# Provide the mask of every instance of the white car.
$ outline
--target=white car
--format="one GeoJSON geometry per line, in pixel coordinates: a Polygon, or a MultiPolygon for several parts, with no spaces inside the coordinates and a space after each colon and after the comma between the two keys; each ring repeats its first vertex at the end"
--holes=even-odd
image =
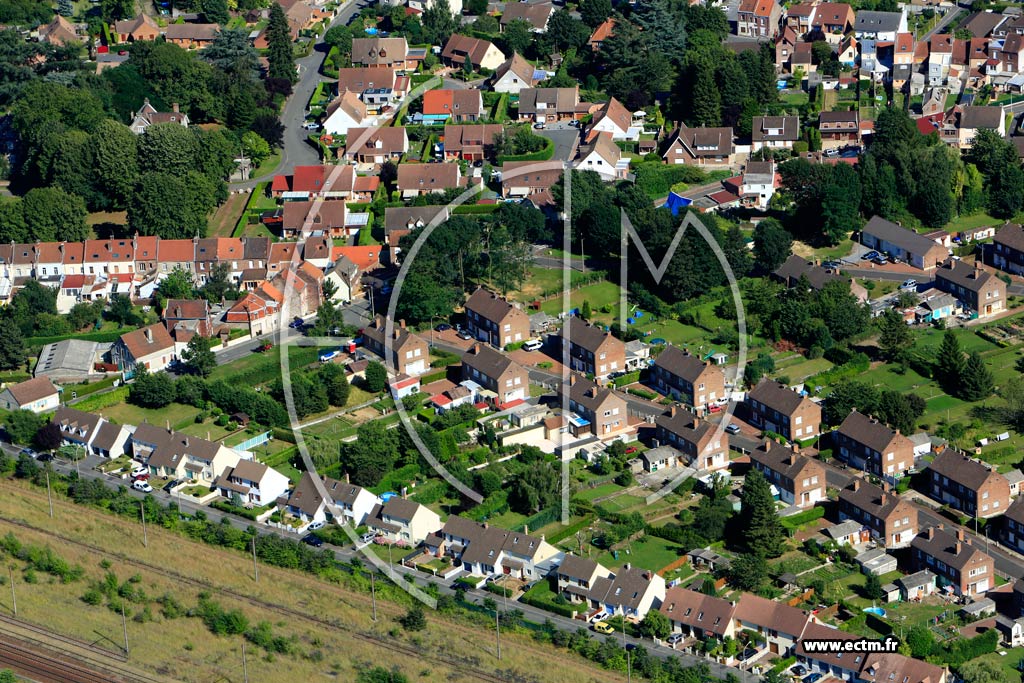
{"type": "Polygon", "coordinates": [[[374,541],[377,535],[376,533],[372,532],[368,532],[362,535],[361,540],[364,543],[370,543],[374,541]]]}
{"type": "Polygon", "coordinates": [[[523,344],[522,348],[527,351],[537,351],[543,347],[543,344],[540,340],[532,339],[527,341],[523,344]]]}
{"type": "Polygon", "coordinates": [[[153,491],[152,486],[147,482],[143,480],[138,480],[132,483],[132,488],[138,491],[149,493],[153,491]]]}
{"type": "Polygon", "coordinates": [[[148,468],[140,465],[132,469],[130,474],[132,478],[136,478],[149,473],[148,468]]]}
{"type": "Polygon", "coordinates": [[[321,529],[325,526],[325,521],[315,521],[310,523],[307,529],[311,531],[321,529]]]}

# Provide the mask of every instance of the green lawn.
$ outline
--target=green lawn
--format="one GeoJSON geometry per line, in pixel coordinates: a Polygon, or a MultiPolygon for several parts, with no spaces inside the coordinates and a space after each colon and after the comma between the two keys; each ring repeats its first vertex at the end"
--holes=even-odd
{"type": "Polygon", "coordinates": [[[1019,679],[1021,675],[1019,668],[1024,658],[1024,648],[1014,648],[1004,650],[1000,647],[998,652],[988,654],[971,661],[984,662],[990,662],[1004,671],[1004,680],[1011,681],[1015,681],[1019,679]],[[1005,657],[999,653],[1004,651],[1006,652],[1005,657]]]}
{"type": "Polygon", "coordinates": [[[610,568],[618,568],[627,563],[634,566],[657,571],[678,559],[683,549],[682,547],[667,540],[651,536],[646,536],[629,544],[618,552],[617,560],[611,552],[602,554],[597,560],[600,564],[610,568]]]}
{"type": "Polygon", "coordinates": [[[602,506],[610,510],[618,512],[624,511],[633,508],[644,505],[645,501],[643,497],[627,494],[623,494],[615,497],[604,502],[602,506]]]}
{"type": "MultiPolygon", "coordinates": [[[[602,281],[581,288],[572,292],[570,296],[570,308],[581,308],[584,301],[588,301],[593,312],[606,306],[611,307],[612,313],[603,315],[596,314],[592,317],[597,319],[606,318],[609,323],[617,316],[618,304],[621,293],[619,286],[610,282],[602,281]]],[[[559,296],[542,303],[541,310],[550,315],[557,315],[564,312],[563,297],[559,296]]]]}
{"type": "Polygon", "coordinates": [[[182,428],[178,431],[188,434],[213,441],[220,441],[233,432],[229,432],[226,427],[217,426],[211,419],[203,423],[193,423],[182,428]]]}
{"type": "Polygon", "coordinates": [[[785,93],[780,96],[780,100],[785,104],[791,106],[800,106],[808,103],[809,99],[809,95],[805,92],[790,93],[785,93]]]}
{"type": "Polygon", "coordinates": [[[148,420],[153,425],[165,426],[169,423],[172,428],[185,428],[194,423],[194,419],[199,410],[195,407],[174,403],[160,409],[148,409],[126,403],[121,403],[103,408],[102,412],[104,417],[118,423],[136,425],[148,420]]]}
{"type": "Polygon", "coordinates": [[[609,482],[590,489],[586,489],[575,495],[584,500],[591,501],[603,497],[611,495],[619,491],[623,490],[623,487],[611,482],[609,482]]]}
{"type": "Polygon", "coordinates": [[[806,378],[827,370],[834,366],[831,362],[823,358],[802,360],[802,356],[800,361],[795,362],[777,363],[775,374],[777,376],[785,376],[789,378],[791,383],[801,382],[806,378]]]}

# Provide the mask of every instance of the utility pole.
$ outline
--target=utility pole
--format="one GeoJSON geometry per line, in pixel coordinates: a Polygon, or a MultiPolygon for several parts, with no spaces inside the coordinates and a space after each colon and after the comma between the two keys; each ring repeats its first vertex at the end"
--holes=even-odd
{"type": "Polygon", "coordinates": [[[49,477],[49,470],[47,470],[46,473],[47,495],[49,507],[49,515],[51,519],[54,517],[53,506],[51,492],[49,477]]]}
{"type": "Polygon", "coordinates": [[[17,617],[17,606],[15,590],[14,582],[13,569],[13,565],[9,565],[9,573],[11,589],[12,597],[12,604],[14,616],[17,617]]]}
{"type": "Polygon", "coordinates": [[[247,662],[246,658],[245,641],[243,637],[242,644],[242,653],[243,673],[244,683],[248,683],[247,670],[247,662]]]}
{"type": "Polygon", "coordinates": [[[144,537],[144,547],[148,547],[148,535],[146,527],[145,518],[144,501],[140,500],[140,508],[142,528],[144,537]]]}
{"type": "Polygon", "coordinates": [[[621,618],[623,645],[626,654],[627,662],[627,683],[631,683],[631,666],[630,651],[627,646],[626,637],[626,628],[625,611],[621,618]]]}
{"type": "Polygon", "coordinates": [[[500,631],[499,618],[499,613],[496,607],[495,612],[496,640],[497,658],[501,661],[500,631]]]}
{"type": "Polygon", "coordinates": [[[124,602],[122,599],[121,605],[122,623],[123,627],[124,645],[125,652],[126,658],[129,654],[129,648],[127,626],[125,613],[124,602]]]}
{"type": "Polygon", "coordinates": [[[372,618],[373,622],[377,622],[377,612],[375,594],[375,571],[371,566],[371,587],[372,609],[372,618]]]}
{"type": "Polygon", "coordinates": [[[253,536],[252,541],[252,550],[254,569],[254,573],[255,581],[258,582],[259,578],[258,571],[258,567],[256,553],[256,538],[257,537],[253,536]]]}

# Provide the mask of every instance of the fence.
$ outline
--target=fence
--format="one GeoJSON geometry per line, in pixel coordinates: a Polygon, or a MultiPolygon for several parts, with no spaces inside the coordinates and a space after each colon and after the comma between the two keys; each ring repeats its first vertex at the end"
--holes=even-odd
{"type": "Polygon", "coordinates": [[[239,444],[233,447],[235,450],[244,451],[250,450],[254,447],[264,444],[271,440],[271,432],[268,431],[246,440],[239,444]]]}

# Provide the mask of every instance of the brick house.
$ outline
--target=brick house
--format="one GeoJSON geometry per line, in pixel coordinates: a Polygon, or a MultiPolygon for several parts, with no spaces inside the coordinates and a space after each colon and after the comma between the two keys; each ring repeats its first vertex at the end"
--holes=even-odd
{"type": "Polygon", "coordinates": [[[561,336],[563,346],[568,345],[571,370],[594,376],[597,380],[602,380],[612,373],[626,370],[625,344],[608,331],[588,323],[573,315],[564,323],[561,336]]]}
{"type": "Polygon", "coordinates": [[[853,410],[833,434],[833,439],[837,457],[851,466],[879,476],[894,478],[902,477],[914,464],[914,445],[909,439],[880,421],[857,411],[853,410]]]}
{"type": "Polygon", "coordinates": [[[820,406],[804,396],[773,380],[765,378],[758,385],[748,392],[744,403],[750,413],[749,420],[752,424],[762,430],[774,432],[789,440],[803,440],[817,436],[821,425],[822,415],[820,406]]]}
{"type": "Polygon", "coordinates": [[[825,470],[819,461],[807,457],[794,450],[781,445],[769,439],[757,448],[751,451],[750,456],[752,466],[763,473],[767,481],[778,489],[782,502],[802,508],[811,508],[817,502],[826,499],[826,483],[825,470]]]}
{"type": "Polygon", "coordinates": [[[1004,522],[1000,531],[1000,541],[1017,552],[1024,553],[1024,498],[1018,498],[1011,503],[1004,516],[1004,522]]]}
{"type": "Polygon", "coordinates": [[[1010,505],[1010,486],[1006,478],[992,467],[947,447],[928,465],[928,495],[942,504],[946,504],[971,516],[987,518],[1004,513],[1010,505]]]}
{"type": "Polygon", "coordinates": [[[570,88],[524,88],[519,91],[518,114],[518,120],[522,122],[528,122],[551,123],[576,119],[581,117],[582,113],[578,111],[579,105],[579,86],[570,88]]]}
{"type": "Polygon", "coordinates": [[[932,270],[940,263],[945,262],[949,255],[948,249],[938,244],[931,239],[878,216],[873,216],[861,231],[861,244],[875,250],[887,253],[892,257],[896,257],[921,270],[932,270]]]}
{"type": "Polygon", "coordinates": [[[756,152],[762,148],[777,149],[791,149],[794,143],[800,140],[800,131],[799,116],[759,116],[752,119],[752,143],[751,150],[756,152]]]}
{"type": "Polygon", "coordinates": [[[701,128],[690,128],[683,125],[676,131],[668,147],[662,155],[666,164],[678,164],[717,167],[723,168],[733,165],[735,150],[733,142],[733,129],[729,127],[701,128]]]}
{"type": "Polygon", "coordinates": [[[366,348],[385,360],[390,370],[399,375],[419,375],[429,370],[429,349],[426,341],[406,329],[404,320],[398,321],[394,328],[390,356],[386,349],[386,326],[384,317],[378,314],[373,323],[364,328],[362,334],[366,348]]]}
{"type": "Polygon", "coordinates": [[[937,288],[950,294],[980,318],[989,317],[1005,310],[1007,290],[1007,284],[1000,279],[976,266],[972,266],[962,261],[951,259],[936,269],[935,274],[937,288]]]}
{"type": "Polygon", "coordinates": [[[936,574],[938,585],[942,587],[951,586],[956,595],[978,595],[986,592],[995,585],[994,564],[993,558],[975,547],[970,539],[965,538],[963,529],[958,528],[954,531],[946,531],[942,524],[919,534],[911,543],[911,559],[915,570],[927,569],[936,574]]]}
{"type": "Polygon", "coordinates": [[[556,571],[557,592],[572,603],[585,602],[597,578],[608,578],[612,576],[612,571],[592,559],[579,557],[567,552],[556,571]]]}
{"type": "Polygon", "coordinates": [[[492,70],[497,69],[506,59],[505,55],[489,41],[457,34],[453,34],[445,45],[441,54],[441,59],[445,66],[462,69],[468,55],[474,69],[478,70],[485,68],[492,70]]]}
{"type": "Polygon", "coordinates": [[[462,356],[462,376],[464,380],[471,380],[497,394],[499,405],[518,400],[524,400],[529,397],[529,373],[525,368],[504,354],[478,342],[465,351],[462,356]]]}
{"type": "Polygon", "coordinates": [[[656,358],[651,372],[650,383],[660,392],[691,407],[701,414],[712,404],[725,397],[725,383],[724,374],[720,367],[669,344],[656,358]]]}
{"type": "Polygon", "coordinates": [[[882,487],[854,478],[839,494],[839,517],[841,521],[852,520],[860,523],[869,530],[872,538],[880,542],[887,549],[907,547],[918,532],[918,518],[917,509],[908,501],[882,487]]]}
{"type": "Polygon", "coordinates": [[[655,418],[657,440],[659,444],[669,445],[688,456],[690,466],[701,471],[711,471],[727,468],[729,464],[729,435],[722,430],[719,436],[720,426],[700,419],[689,411],[673,406],[666,413],[655,418]]]}
{"type": "Polygon", "coordinates": [[[477,339],[497,347],[503,347],[528,340],[530,336],[530,327],[529,316],[523,311],[505,298],[483,288],[477,288],[465,303],[467,331],[477,339]]]}
{"type": "MultiPolygon", "coordinates": [[[[828,111],[819,113],[819,129],[823,143],[856,143],[860,138],[859,112],[828,111]]],[[[833,144],[828,146],[837,146],[833,144]]]]}
{"type": "Polygon", "coordinates": [[[561,391],[567,391],[569,400],[569,409],[583,421],[569,419],[570,427],[573,431],[574,435],[578,437],[588,432],[602,439],[615,437],[628,428],[627,405],[624,399],[610,389],[600,387],[595,383],[572,374],[567,390],[563,382],[561,391]]]}
{"type": "Polygon", "coordinates": [[[783,13],[781,5],[775,0],[741,0],[738,10],[736,23],[737,29],[737,35],[744,37],[774,39],[778,32],[783,13]]]}
{"type": "Polygon", "coordinates": [[[670,621],[673,633],[679,633],[701,640],[712,638],[718,640],[735,636],[735,627],[733,618],[736,608],[735,602],[691,590],[681,585],[677,585],[668,589],[660,610],[670,621]]]}
{"type": "Polygon", "coordinates": [[[455,163],[403,163],[398,166],[398,175],[396,185],[396,189],[400,192],[403,199],[409,199],[432,193],[441,193],[447,190],[465,186],[465,179],[462,177],[459,164],[455,163]]]}
{"type": "Polygon", "coordinates": [[[460,125],[446,124],[444,130],[444,148],[445,158],[449,160],[459,159],[473,161],[485,159],[494,159],[494,142],[497,135],[504,132],[504,127],[500,124],[460,125]]]}

